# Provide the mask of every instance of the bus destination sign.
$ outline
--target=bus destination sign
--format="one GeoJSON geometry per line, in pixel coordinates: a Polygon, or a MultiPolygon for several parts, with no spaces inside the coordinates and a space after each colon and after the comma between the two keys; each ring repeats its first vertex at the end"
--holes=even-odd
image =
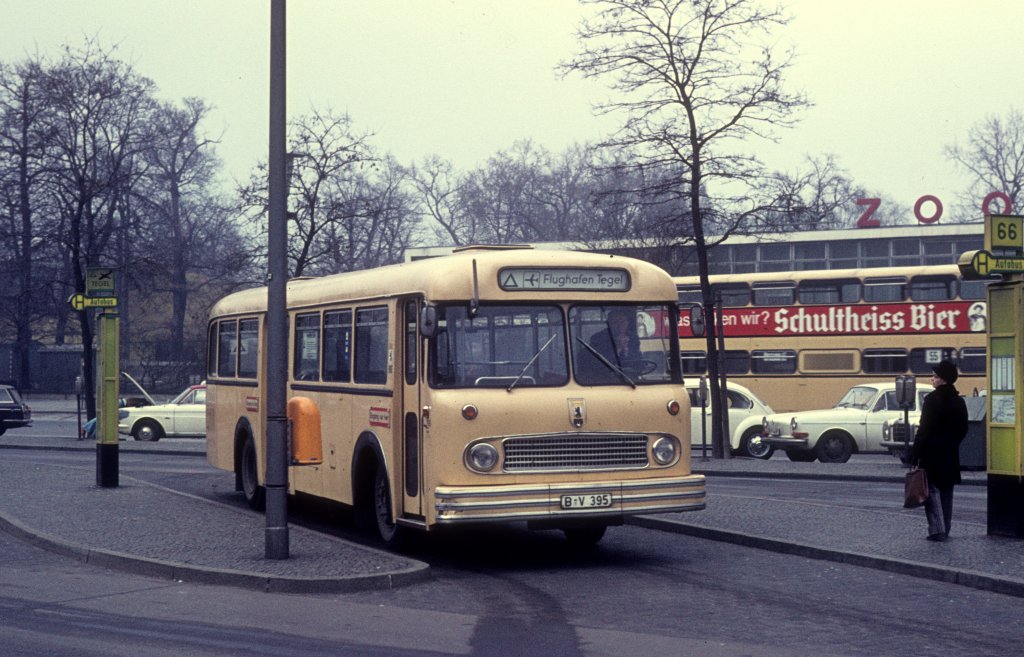
{"type": "Polygon", "coordinates": [[[523,268],[511,267],[501,269],[498,274],[499,286],[503,291],[574,291],[619,292],[628,291],[631,286],[630,277],[627,271],[622,269],[562,268],[523,268]]]}

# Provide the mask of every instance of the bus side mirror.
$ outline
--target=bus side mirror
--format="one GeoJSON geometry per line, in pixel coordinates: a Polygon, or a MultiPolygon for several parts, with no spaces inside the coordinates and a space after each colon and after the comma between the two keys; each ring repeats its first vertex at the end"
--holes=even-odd
{"type": "Polygon", "coordinates": [[[703,307],[700,304],[690,305],[689,313],[690,327],[693,337],[704,337],[706,329],[703,307]]]}
{"type": "Polygon", "coordinates": [[[420,322],[420,332],[423,337],[427,338],[431,338],[435,336],[437,329],[437,307],[425,304],[421,311],[420,322]]]}
{"type": "Polygon", "coordinates": [[[895,378],[896,387],[895,391],[897,404],[903,408],[909,408],[914,406],[916,394],[916,377],[912,375],[900,375],[895,378]]]}

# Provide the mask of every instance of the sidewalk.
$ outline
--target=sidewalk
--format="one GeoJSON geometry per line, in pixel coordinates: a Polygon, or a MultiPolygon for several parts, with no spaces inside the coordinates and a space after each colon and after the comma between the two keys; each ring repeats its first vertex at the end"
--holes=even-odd
{"type": "MultiPolygon", "coordinates": [[[[0,456],[0,480],[7,495],[0,495],[0,528],[46,547],[88,562],[156,576],[279,591],[339,591],[390,587],[430,577],[427,564],[294,526],[290,527],[291,559],[277,561],[264,558],[265,517],[120,475],[120,487],[102,490],[95,485],[95,473],[51,467],[30,469],[0,456]],[[54,508],[73,509],[73,513],[52,514],[54,508]]],[[[895,459],[842,464],[794,463],[780,456],[766,461],[749,459],[705,460],[694,457],[694,470],[708,476],[709,497],[705,511],[632,518],[631,524],[795,555],[880,569],[1024,597],[1024,540],[987,536],[982,525],[955,522],[950,539],[943,543],[925,542],[922,511],[900,509],[897,499],[882,508],[869,510],[803,503],[772,495],[769,482],[759,498],[715,494],[715,481],[728,477],[794,478],[902,482],[904,470],[895,459]]],[[[95,443],[67,437],[32,437],[14,430],[0,438],[0,449],[69,449],[95,451],[95,443]]],[[[149,443],[128,440],[120,443],[121,453],[172,452],[203,457],[206,443],[200,439],[166,439],[149,443]]],[[[964,488],[985,486],[984,472],[964,472],[964,488]]]]}

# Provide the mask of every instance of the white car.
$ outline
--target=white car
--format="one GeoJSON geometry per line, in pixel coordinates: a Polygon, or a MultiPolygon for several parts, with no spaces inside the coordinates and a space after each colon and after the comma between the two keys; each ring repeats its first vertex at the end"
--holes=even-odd
{"type": "MultiPolygon", "coordinates": [[[[731,437],[730,444],[732,452],[737,455],[763,459],[770,458],[774,450],[772,446],[753,440],[762,434],[762,420],[764,416],[772,414],[773,410],[746,387],[732,382],[727,382],[727,395],[729,425],[731,437]]],[[[696,455],[706,442],[710,454],[712,430],[710,401],[703,414],[697,395],[699,380],[687,380],[686,386],[691,404],[691,453],[696,455]],[[706,433],[702,435],[701,422],[702,414],[705,418],[706,433]]]]}
{"type": "Polygon", "coordinates": [[[147,441],[155,441],[165,436],[182,437],[203,437],[206,433],[206,384],[189,386],[169,403],[119,409],[118,433],[131,434],[136,440],[147,441]]]}
{"type": "MultiPolygon", "coordinates": [[[[812,461],[816,459],[824,463],[846,463],[855,452],[882,452],[883,427],[886,422],[902,418],[904,411],[897,402],[895,381],[859,384],[849,389],[834,408],[768,415],[763,421],[765,433],[761,442],[786,451],[792,461],[812,461]]],[[[930,384],[917,383],[915,404],[909,411],[915,414],[923,402],[924,396],[933,389],[930,384]]]]}

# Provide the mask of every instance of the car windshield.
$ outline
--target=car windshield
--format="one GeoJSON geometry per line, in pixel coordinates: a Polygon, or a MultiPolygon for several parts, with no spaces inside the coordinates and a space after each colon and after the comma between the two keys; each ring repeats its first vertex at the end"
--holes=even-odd
{"type": "Polygon", "coordinates": [[[673,308],[663,306],[641,305],[618,305],[612,306],[578,305],[570,308],[569,319],[575,379],[582,385],[636,385],[679,381],[678,368],[673,367],[670,317],[674,316],[673,308]]]}
{"type": "Polygon", "coordinates": [[[503,387],[511,389],[524,387],[564,385],[568,380],[568,364],[566,354],[566,335],[562,309],[555,305],[481,305],[474,314],[466,305],[439,306],[436,338],[431,342],[431,384],[435,387],[503,387]]]}
{"type": "Polygon", "coordinates": [[[878,391],[874,388],[858,386],[850,389],[836,405],[836,408],[847,408],[868,409],[871,402],[874,398],[878,391]]]}

